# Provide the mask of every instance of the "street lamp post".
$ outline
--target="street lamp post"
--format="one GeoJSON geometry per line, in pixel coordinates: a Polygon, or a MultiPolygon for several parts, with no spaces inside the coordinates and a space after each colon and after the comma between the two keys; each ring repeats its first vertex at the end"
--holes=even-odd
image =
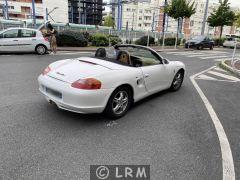
{"type": "Polygon", "coordinates": [[[8,0],[5,0],[5,17],[8,21],[9,18],[8,9],[8,0]]]}
{"type": "Polygon", "coordinates": [[[117,29],[120,30],[121,30],[122,26],[122,0],[118,0],[118,22],[117,26],[118,24],[117,29]]]}
{"type": "Polygon", "coordinates": [[[55,7],[50,11],[48,13],[48,8],[46,8],[46,21],[48,21],[48,17],[50,17],[52,20],[53,21],[55,22],[53,18],[52,18],[50,14],[54,11],[60,7],[55,7]]]}
{"type": "Polygon", "coordinates": [[[36,27],[36,18],[35,5],[35,0],[32,0],[32,14],[33,22],[33,26],[36,27]]]}

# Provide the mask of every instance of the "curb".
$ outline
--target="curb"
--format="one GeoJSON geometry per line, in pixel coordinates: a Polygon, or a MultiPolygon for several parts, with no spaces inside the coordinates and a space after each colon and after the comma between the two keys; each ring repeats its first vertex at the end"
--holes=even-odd
{"type": "MultiPolygon", "coordinates": [[[[77,52],[75,51],[82,52],[94,52],[98,49],[83,49],[69,48],[60,48],[56,50],[59,51],[70,51],[77,52]]],[[[193,49],[153,49],[157,52],[166,52],[181,51],[193,51],[193,49]]]]}
{"type": "Polygon", "coordinates": [[[240,77],[240,72],[237,71],[230,66],[225,63],[226,60],[223,60],[219,65],[221,68],[230,72],[234,75],[238,77],[239,79],[240,77]]]}
{"type": "Polygon", "coordinates": [[[57,51],[65,51],[78,52],[94,52],[97,50],[95,49],[68,49],[60,48],[62,49],[57,49],[57,51]]]}

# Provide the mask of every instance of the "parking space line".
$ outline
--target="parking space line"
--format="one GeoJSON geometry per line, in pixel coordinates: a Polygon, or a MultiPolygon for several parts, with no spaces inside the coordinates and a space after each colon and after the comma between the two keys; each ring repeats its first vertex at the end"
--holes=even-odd
{"type": "Polygon", "coordinates": [[[200,96],[211,118],[216,130],[219,140],[221,149],[222,159],[223,176],[223,180],[235,180],[235,176],[234,163],[233,159],[232,154],[231,148],[226,134],[224,129],[215,111],[207,98],[195,80],[196,77],[202,74],[207,72],[216,67],[217,66],[215,66],[196,74],[191,76],[190,79],[193,85],[200,96]]]}
{"type": "Polygon", "coordinates": [[[217,80],[217,79],[203,74],[202,74],[198,76],[198,78],[206,80],[217,80]]]}
{"type": "Polygon", "coordinates": [[[208,71],[207,73],[213,74],[213,75],[221,77],[225,79],[227,79],[233,81],[240,81],[239,79],[233,76],[228,75],[213,71],[208,71]]]}
{"type": "Polygon", "coordinates": [[[201,59],[210,59],[223,58],[228,58],[230,57],[226,55],[224,56],[206,56],[205,54],[205,57],[198,57],[201,59]]]}

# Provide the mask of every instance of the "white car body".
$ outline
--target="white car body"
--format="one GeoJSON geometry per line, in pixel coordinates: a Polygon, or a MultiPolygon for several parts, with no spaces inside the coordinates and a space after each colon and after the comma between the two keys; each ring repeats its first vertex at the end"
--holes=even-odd
{"type": "Polygon", "coordinates": [[[238,41],[236,40],[238,39],[232,38],[228,38],[224,41],[223,46],[224,47],[234,48],[236,43],[237,43],[237,48],[240,48],[240,42],[238,41]]]}
{"type": "Polygon", "coordinates": [[[42,34],[39,30],[27,28],[10,28],[0,32],[0,52],[35,52],[37,47],[40,45],[43,45],[48,51],[50,48],[50,44],[48,40],[44,38],[42,34]],[[32,36],[31,34],[32,32],[32,36]]]}
{"type": "Polygon", "coordinates": [[[103,112],[113,91],[118,87],[122,85],[130,85],[133,91],[133,100],[136,102],[152,94],[170,88],[175,75],[180,69],[185,70],[185,66],[182,62],[165,60],[165,63],[156,65],[140,67],[131,67],[96,58],[84,57],[74,59],[70,59],[58,61],[50,64],[51,71],[45,75],[41,74],[38,79],[40,92],[45,96],[47,100],[56,104],[59,108],[79,113],[99,113],[103,112]],[[72,83],[79,79],[83,79],[85,78],[95,78],[102,82],[101,89],[93,90],[82,90],[71,87],[72,83]]]}

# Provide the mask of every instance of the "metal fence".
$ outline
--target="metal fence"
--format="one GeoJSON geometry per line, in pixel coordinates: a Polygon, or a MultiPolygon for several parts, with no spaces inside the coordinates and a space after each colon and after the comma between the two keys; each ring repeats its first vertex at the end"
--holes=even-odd
{"type": "MultiPolygon", "coordinates": [[[[124,42],[131,43],[135,41],[143,36],[152,36],[155,40],[156,44],[163,36],[162,33],[149,31],[144,31],[128,30],[124,29],[120,31],[109,27],[100,26],[88,25],[83,25],[68,23],[52,23],[52,24],[56,30],[57,28],[58,32],[60,32],[66,30],[72,30],[84,32],[88,32],[91,35],[98,33],[109,35],[118,36],[124,42]]],[[[31,21],[22,21],[4,20],[0,20],[0,30],[2,30],[13,27],[20,27],[35,28],[39,28],[40,26],[44,26],[44,22],[42,21],[36,22],[38,23],[34,26],[31,21]]],[[[176,37],[176,33],[166,32],[165,34],[165,38],[172,37],[176,37]]]]}

